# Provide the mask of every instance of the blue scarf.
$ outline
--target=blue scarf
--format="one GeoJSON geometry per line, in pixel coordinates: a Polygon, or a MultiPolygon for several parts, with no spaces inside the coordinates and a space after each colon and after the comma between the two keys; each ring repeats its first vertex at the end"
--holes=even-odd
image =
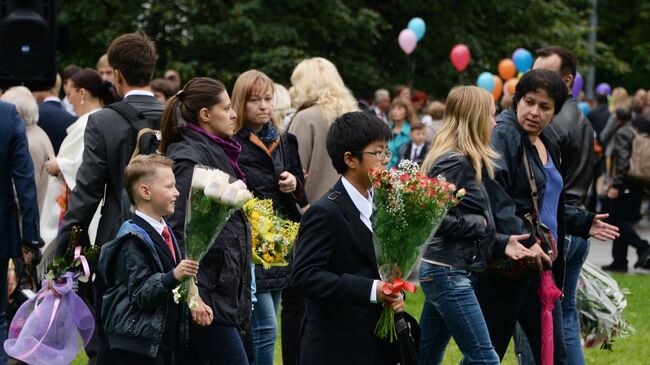
{"type": "Polygon", "coordinates": [[[278,132],[273,122],[270,121],[264,125],[260,131],[256,133],[251,130],[251,132],[256,134],[257,136],[267,147],[277,140],[278,136],[278,132]]]}

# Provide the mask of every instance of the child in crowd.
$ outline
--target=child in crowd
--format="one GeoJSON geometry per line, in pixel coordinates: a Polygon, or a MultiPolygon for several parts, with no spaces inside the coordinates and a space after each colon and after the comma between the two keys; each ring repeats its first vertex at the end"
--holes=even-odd
{"type": "Polygon", "coordinates": [[[183,259],[175,238],[162,217],[173,213],[178,193],[170,159],[156,155],[142,155],[134,158],[125,169],[125,186],[131,203],[135,211],[134,218],[123,223],[115,240],[103,246],[99,261],[99,270],[106,283],[101,316],[103,326],[110,344],[120,364],[146,364],[167,365],[179,361],[178,350],[188,340],[188,315],[186,306],[174,303],[172,291],[184,278],[197,275],[199,262],[183,259]]]}
{"type": "Polygon", "coordinates": [[[373,333],[382,309],[382,304],[389,305],[397,312],[403,311],[404,303],[400,293],[387,295],[382,291],[384,284],[380,279],[373,247],[371,216],[373,208],[372,199],[372,185],[368,175],[370,169],[383,168],[388,164],[390,155],[387,144],[391,136],[390,128],[376,116],[363,112],[350,112],[338,117],[329,129],[326,142],[327,150],[335,169],[342,176],[327,194],[308,209],[302,219],[292,275],[294,286],[306,295],[305,317],[301,334],[298,363],[314,365],[323,364],[394,364],[388,343],[382,343],[373,333]]]}
{"type": "Polygon", "coordinates": [[[411,130],[410,135],[411,141],[407,142],[399,151],[399,161],[407,159],[415,162],[421,165],[427,155],[429,148],[429,144],[425,140],[427,132],[424,124],[420,122],[411,123],[411,130]]]}

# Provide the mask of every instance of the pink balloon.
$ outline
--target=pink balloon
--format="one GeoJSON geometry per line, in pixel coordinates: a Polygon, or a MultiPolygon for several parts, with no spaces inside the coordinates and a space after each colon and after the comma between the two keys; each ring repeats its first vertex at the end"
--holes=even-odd
{"type": "Polygon", "coordinates": [[[460,72],[464,71],[470,61],[470,57],[471,57],[469,48],[463,44],[458,44],[453,47],[450,56],[451,61],[455,69],[460,72]]]}
{"type": "Polygon", "coordinates": [[[416,47],[417,41],[417,37],[414,31],[410,29],[405,29],[400,32],[398,39],[398,43],[402,50],[408,55],[412,53],[416,47]]]}

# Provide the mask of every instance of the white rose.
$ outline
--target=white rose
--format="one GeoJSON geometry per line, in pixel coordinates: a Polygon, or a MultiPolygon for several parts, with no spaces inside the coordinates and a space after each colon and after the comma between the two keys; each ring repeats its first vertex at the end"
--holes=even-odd
{"type": "Polygon", "coordinates": [[[192,184],[192,188],[205,189],[209,184],[211,180],[212,175],[211,170],[201,167],[195,167],[193,173],[192,184]]]}
{"type": "Polygon", "coordinates": [[[210,171],[210,172],[212,176],[211,177],[212,180],[225,180],[227,183],[229,180],[229,175],[226,173],[222,171],[217,169],[214,169],[210,171]]]}
{"type": "Polygon", "coordinates": [[[238,190],[247,190],[247,187],[245,183],[241,180],[237,180],[230,185],[232,185],[238,190]]]}
{"type": "Polygon", "coordinates": [[[241,207],[243,207],[251,198],[252,200],[252,194],[247,190],[239,190],[236,195],[235,198],[236,202],[237,202],[236,206],[241,207]]]}
{"type": "Polygon", "coordinates": [[[214,200],[220,199],[222,193],[225,188],[228,184],[227,177],[221,176],[215,180],[211,181],[204,190],[204,194],[210,198],[214,200]]]}
{"type": "Polygon", "coordinates": [[[233,184],[226,185],[221,194],[220,200],[224,203],[232,206],[236,206],[237,204],[237,192],[240,190],[235,186],[234,182],[233,184]]]}

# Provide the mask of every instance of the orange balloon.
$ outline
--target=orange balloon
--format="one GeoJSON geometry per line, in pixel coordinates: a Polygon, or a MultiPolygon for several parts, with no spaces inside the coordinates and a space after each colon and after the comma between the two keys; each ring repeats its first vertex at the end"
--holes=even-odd
{"type": "Polygon", "coordinates": [[[492,94],[495,102],[498,101],[502,94],[503,90],[503,83],[500,77],[493,75],[494,83],[494,87],[492,91],[492,94]]]}
{"type": "Polygon", "coordinates": [[[515,78],[509,79],[511,80],[506,81],[504,89],[508,94],[514,95],[516,87],[516,86],[519,80],[515,78]]]}
{"type": "Polygon", "coordinates": [[[515,76],[516,72],[516,68],[514,62],[510,59],[504,59],[502,60],[501,60],[498,66],[498,72],[501,77],[505,80],[509,80],[513,78],[515,76]]]}

